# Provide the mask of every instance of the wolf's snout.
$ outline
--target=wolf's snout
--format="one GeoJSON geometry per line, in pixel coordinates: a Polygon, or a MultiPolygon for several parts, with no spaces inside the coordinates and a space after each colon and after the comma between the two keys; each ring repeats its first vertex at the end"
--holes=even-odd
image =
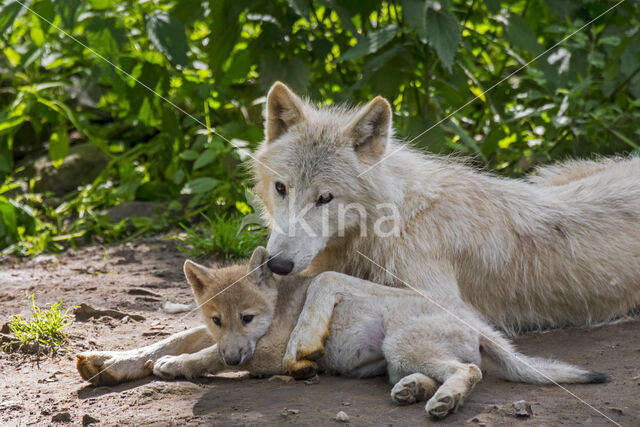
{"type": "Polygon", "coordinates": [[[267,265],[271,271],[277,274],[282,275],[287,275],[293,270],[294,266],[294,262],[283,258],[278,256],[275,256],[268,261],[267,265]]]}
{"type": "Polygon", "coordinates": [[[232,355],[224,355],[224,360],[227,365],[231,366],[235,366],[239,365],[242,359],[242,358],[239,352],[238,354],[232,355]]]}

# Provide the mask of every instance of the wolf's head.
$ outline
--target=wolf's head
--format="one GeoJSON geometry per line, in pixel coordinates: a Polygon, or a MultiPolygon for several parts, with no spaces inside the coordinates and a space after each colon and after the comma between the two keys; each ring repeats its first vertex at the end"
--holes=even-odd
{"type": "Polygon", "coordinates": [[[254,252],[248,265],[239,265],[217,269],[210,269],[189,260],[184,263],[184,272],[188,281],[191,285],[197,302],[205,319],[206,324],[214,338],[221,356],[226,364],[234,366],[245,363],[253,356],[257,342],[267,333],[273,319],[277,296],[277,292],[272,274],[266,266],[268,252],[262,247],[258,247],[254,252]]]}
{"type": "Polygon", "coordinates": [[[393,199],[393,188],[374,173],[360,174],[383,158],[392,135],[391,123],[392,115],[390,104],[383,98],[377,97],[361,108],[352,109],[340,107],[316,108],[293,93],[283,84],[278,82],[273,85],[267,97],[265,133],[266,137],[256,156],[256,192],[263,201],[272,232],[267,247],[269,254],[275,255],[268,263],[271,270],[279,274],[297,273],[305,269],[319,252],[350,231],[364,227],[368,221],[375,220],[374,207],[393,199]]]}

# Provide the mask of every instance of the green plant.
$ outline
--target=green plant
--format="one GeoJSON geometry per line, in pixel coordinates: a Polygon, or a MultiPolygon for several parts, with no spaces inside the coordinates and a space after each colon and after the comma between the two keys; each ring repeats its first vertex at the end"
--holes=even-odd
{"type": "Polygon", "coordinates": [[[61,301],[52,304],[50,308],[46,309],[38,307],[35,302],[34,294],[30,295],[32,312],[30,319],[24,319],[19,315],[14,315],[8,325],[10,332],[17,338],[17,342],[4,343],[5,347],[13,347],[14,344],[19,342],[21,346],[28,346],[35,347],[37,353],[45,352],[49,349],[55,353],[63,345],[66,335],[63,331],[64,328],[72,323],[68,313],[71,308],[64,309],[61,301]]]}
{"type": "Polygon", "coordinates": [[[595,0],[585,2],[550,0],[390,0],[379,2],[344,0],[158,0],[148,3],[129,0],[37,0],[16,2],[9,0],[0,5],[0,176],[0,250],[25,255],[60,249],[93,240],[104,241],[128,238],[190,222],[201,213],[228,218],[238,215],[237,203],[246,203],[243,191],[250,181],[243,162],[263,137],[261,113],[267,88],[278,78],[309,98],[328,104],[364,102],[381,93],[393,103],[396,133],[421,149],[444,154],[459,152],[471,156],[479,167],[514,177],[531,171],[538,165],[566,158],[639,152],[640,82],[640,2],[595,0]],[[28,168],[32,157],[45,153],[58,169],[77,144],[94,144],[109,161],[97,176],[61,196],[37,189],[42,178],[28,168]],[[107,210],[130,201],[166,202],[166,210],[153,218],[131,218],[112,224],[107,210]]]}
{"type": "Polygon", "coordinates": [[[178,248],[188,256],[194,258],[213,253],[219,254],[225,260],[229,260],[250,257],[254,249],[264,240],[266,229],[250,226],[242,228],[242,218],[238,216],[228,219],[217,216],[213,218],[203,215],[205,222],[195,226],[182,225],[186,235],[175,237],[178,242],[178,248]]]}

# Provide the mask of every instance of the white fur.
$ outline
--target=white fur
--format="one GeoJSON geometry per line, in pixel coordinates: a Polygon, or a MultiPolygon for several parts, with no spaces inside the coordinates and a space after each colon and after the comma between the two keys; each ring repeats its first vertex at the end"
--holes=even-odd
{"type": "MultiPolygon", "coordinates": [[[[295,229],[292,235],[273,233],[268,244],[269,253],[294,261],[294,273],[305,269],[310,275],[325,271],[338,271],[391,286],[403,286],[403,281],[419,288],[432,297],[445,298],[456,306],[466,301],[503,330],[513,333],[524,330],[575,325],[592,325],[624,316],[640,304],[640,158],[575,161],[538,170],[535,176],[525,180],[502,178],[445,158],[426,155],[400,144],[383,128],[383,152],[371,148],[363,158],[360,146],[380,142],[355,140],[352,129],[364,117],[360,109],[331,108],[317,109],[297,97],[278,83],[271,89],[269,99],[293,97],[303,119],[282,129],[276,138],[266,140],[257,152],[255,189],[264,203],[264,214],[272,228],[299,214],[323,192],[331,192],[335,199],[327,205],[309,208],[304,215],[313,232],[295,229]],[[395,204],[400,214],[399,234],[381,237],[374,232],[376,222],[384,213],[377,207],[384,202],[395,204]],[[354,203],[366,210],[366,223],[361,223],[356,215],[346,217],[346,236],[339,236],[338,207],[354,203]],[[273,189],[276,181],[286,184],[289,193],[281,198],[273,189]],[[321,240],[310,235],[320,235],[323,215],[328,218],[328,233],[321,240]],[[390,153],[395,153],[362,175],[370,166],[390,153]],[[375,261],[382,269],[359,253],[375,261]]],[[[372,134],[371,123],[389,124],[380,119],[365,121],[364,133],[372,134]]]]}

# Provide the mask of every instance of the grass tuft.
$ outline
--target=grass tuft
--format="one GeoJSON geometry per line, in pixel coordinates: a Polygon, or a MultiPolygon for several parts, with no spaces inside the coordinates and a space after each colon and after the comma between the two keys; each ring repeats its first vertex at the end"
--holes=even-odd
{"type": "Polygon", "coordinates": [[[10,333],[18,340],[4,344],[3,348],[13,350],[15,345],[29,349],[29,352],[41,353],[51,350],[54,354],[63,345],[66,335],[62,330],[73,322],[68,314],[71,308],[64,310],[62,301],[53,303],[49,309],[40,308],[36,305],[33,293],[31,296],[32,316],[28,319],[24,319],[19,315],[14,315],[8,325],[10,333]]]}
{"type": "Polygon", "coordinates": [[[226,219],[219,216],[211,218],[203,214],[206,221],[194,227],[182,226],[187,234],[174,239],[178,240],[177,248],[189,257],[196,258],[212,253],[216,253],[226,260],[232,260],[250,257],[253,251],[262,241],[267,231],[263,228],[247,227],[243,229],[242,217],[234,217],[226,219]]]}

